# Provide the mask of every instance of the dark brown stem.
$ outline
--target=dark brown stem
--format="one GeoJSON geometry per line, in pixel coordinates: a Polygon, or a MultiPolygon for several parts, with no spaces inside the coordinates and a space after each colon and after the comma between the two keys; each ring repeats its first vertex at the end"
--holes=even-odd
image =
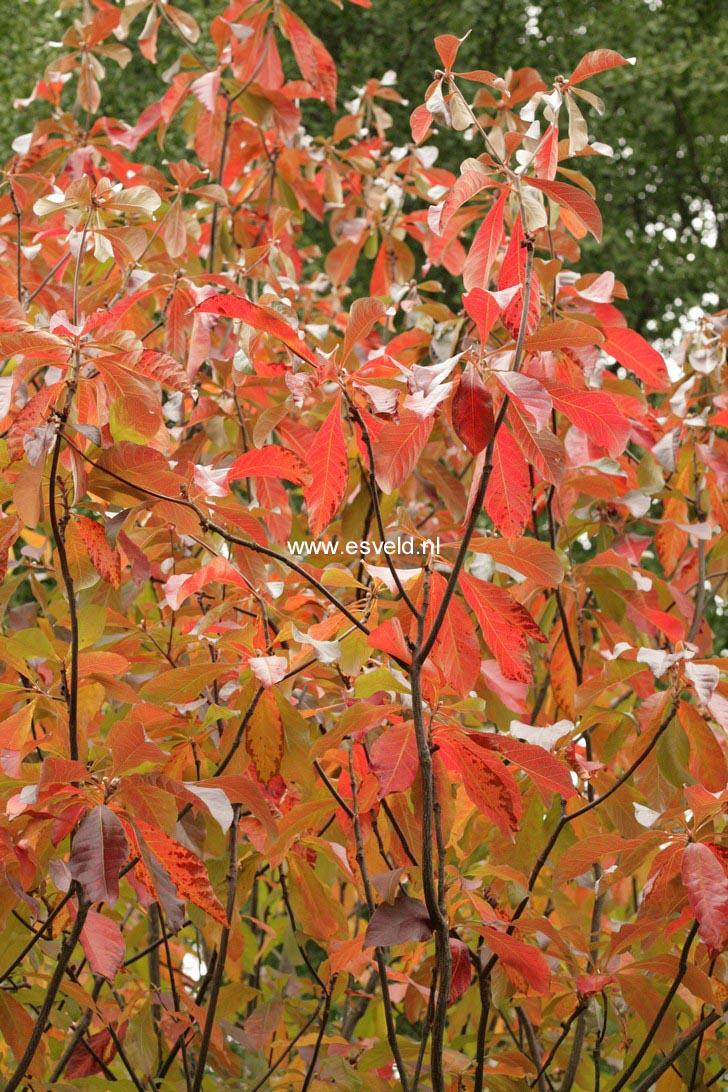
{"type": "Polygon", "coordinates": [[[194,1079],[191,1092],[200,1092],[204,1078],[205,1066],[215,1020],[215,1015],[223,977],[235,904],[238,869],[238,838],[241,807],[238,803],[233,810],[233,822],[230,830],[229,843],[228,886],[226,908],[227,925],[223,927],[214,972],[211,982],[210,993],[194,1079]]]}
{"type": "Polygon", "coordinates": [[[658,1031],[687,970],[689,952],[698,929],[698,923],[694,922],[687,936],[682,948],[677,971],[674,979],[644,1039],[631,1062],[621,1073],[609,1092],[618,1092],[627,1084],[639,1065],[658,1031]]]}
{"type": "MultiPolygon", "coordinates": [[[[483,469],[470,514],[456,558],[429,634],[424,640],[419,654],[421,663],[425,661],[435,643],[457,584],[484,501],[493,466],[493,457],[497,435],[505,417],[510,398],[505,395],[495,421],[493,434],[486,450],[483,469]]],[[[534,251],[533,239],[527,238],[525,244],[527,251],[523,297],[523,310],[517,338],[512,371],[518,371],[523,357],[531,292],[534,251]]]]}
{"type": "MultiPolygon", "coordinates": [[[[398,1042],[387,975],[387,970],[383,949],[376,947],[375,954],[378,970],[384,1010],[388,1041],[404,1092],[409,1092],[409,1084],[398,1042]]],[[[356,780],[351,749],[349,755],[349,768],[352,796],[353,823],[355,835],[356,854],[365,894],[365,898],[370,917],[376,907],[366,864],[358,809],[356,780]]]]}
{"type": "Polygon", "coordinates": [[[678,1040],[673,1050],[640,1081],[631,1092],[649,1092],[654,1086],[657,1081],[673,1064],[680,1056],[695,1040],[700,1039],[709,1028],[720,1020],[728,1010],[728,1001],[725,1001],[718,1010],[701,1020],[688,1032],[678,1040]]]}
{"type": "Polygon", "coordinates": [[[0,983],[4,982],[23,961],[28,954],[33,948],[42,938],[60,911],[64,907],[71,897],[70,890],[59,901],[42,924],[39,929],[35,930],[30,929],[33,933],[32,939],[26,945],[21,952],[0,977],[0,983]]]}
{"type": "Polygon", "coordinates": [[[69,962],[78,941],[91,904],[80,901],[75,920],[71,929],[64,939],[58,959],[26,1047],[20,1060],[3,1092],[14,1092],[26,1077],[44,1032],[47,1021],[54,1004],[69,962]]]}

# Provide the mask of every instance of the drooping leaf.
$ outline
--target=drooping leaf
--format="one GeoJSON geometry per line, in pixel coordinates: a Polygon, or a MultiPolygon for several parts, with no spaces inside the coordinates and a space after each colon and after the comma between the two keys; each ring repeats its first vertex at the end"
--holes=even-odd
{"type": "Polygon", "coordinates": [[[121,559],[118,551],[108,543],[103,526],[99,523],[87,517],[77,515],[76,523],[89,557],[94,567],[101,577],[117,589],[121,584],[121,559]]]}
{"type": "Polygon", "coordinates": [[[409,477],[426,444],[432,429],[432,418],[421,419],[414,413],[405,411],[401,414],[398,422],[385,422],[379,431],[374,448],[375,456],[376,479],[383,492],[389,494],[402,487],[409,477]]]}
{"type": "Polygon", "coordinates": [[[183,899],[188,900],[201,909],[213,920],[224,926],[228,924],[224,909],[211,886],[207,870],[202,860],[169,835],[148,823],[136,818],[135,824],[147,848],[162,868],[172,882],[179,896],[183,899]]]}
{"type": "Polygon", "coordinates": [[[119,896],[119,873],[129,855],[129,845],[122,825],[116,814],[107,806],[102,804],[92,808],[84,818],[74,836],[69,861],[71,876],[80,883],[87,899],[93,902],[102,901],[113,906],[119,896]]]}
{"type": "Polygon", "coordinates": [[[311,481],[304,489],[304,496],[307,505],[309,522],[312,534],[317,537],[336,515],[346,491],[348,476],[348,464],[345,440],[341,420],[341,399],[339,396],[315,437],[308,454],[311,481]]]}
{"type": "Polygon", "coordinates": [[[486,448],[492,437],[494,425],[493,399],[472,363],[468,363],[461,377],[452,402],[452,417],[454,430],[473,456],[486,448]]]}
{"type": "Polygon", "coordinates": [[[380,798],[392,793],[403,792],[411,787],[419,768],[419,762],[413,726],[411,722],[385,729],[372,746],[370,753],[370,767],[380,783],[379,794],[380,798]]]}
{"type": "Polygon", "coordinates": [[[703,843],[691,842],[685,848],[682,859],[682,875],[691,908],[698,923],[700,937],[714,956],[724,949],[728,924],[728,875],[709,847],[703,843]]]}
{"type": "Polygon", "coordinates": [[[669,379],[664,359],[641,335],[625,327],[617,326],[604,327],[605,340],[602,347],[606,353],[613,357],[622,365],[641,379],[650,389],[663,390],[668,386],[669,379]]]}
{"type": "Polygon", "coordinates": [[[470,291],[475,288],[486,289],[488,285],[490,272],[498,252],[503,235],[505,206],[509,191],[504,189],[481,225],[472,243],[463,268],[463,278],[466,290],[470,291]]]}
{"type": "Polygon", "coordinates": [[[90,907],[80,935],[80,942],[92,972],[99,975],[112,983],[124,962],[126,951],[124,940],[118,924],[110,918],[90,907]]]}
{"type": "Polygon", "coordinates": [[[548,993],[551,977],[549,965],[546,958],[540,950],[532,945],[528,945],[511,935],[490,926],[483,926],[478,929],[491,950],[498,956],[511,980],[519,991],[525,993],[532,992],[538,996],[548,993]]]}
{"type": "Polygon", "coordinates": [[[246,728],[244,739],[245,747],[253,762],[256,774],[261,783],[265,785],[279,772],[284,750],[284,729],[273,691],[267,688],[256,706],[246,728]]]}
{"type": "Polygon", "coordinates": [[[517,538],[522,535],[531,515],[532,505],[530,480],[526,460],[510,432],[502,426],[497,434],[493,456],[493,467],[486,491],[484,504],[486,511],[498,530],[507,538],[517,538]]]}
{"type": "Polygon", "coordinates": [[[564,182],[547,180],[530,177],[527,180],[529,185],[543,192],[557,204],[564,207],[573,215],[584,230],[590,232],[598,242],[602,239],[602,218],[598,206],[592,197],[577,187],[564,182]]]}
{"type": "Polygon", "coordinates": [[[526,653],[529,638],[544,642],[545,638],[539,627],[525,608],[505,589],[474,578],[467,574],[461,574],[460,583],[466,600],[475,614],[482,631],[485,642],[495,656],[503,673],[507,678],[519,681],[530,681],[532,670],[531,662],[526,653]]]}
{"type": "MultiPolygon", "coordinates": [[[[430,656],[457,694],[465,696],[474,689],[480,672],[481,658],[479,643],[471,618],[458,597],[454,595],[449,604],[430,656]]],[[[429,634],[445,592],[446,580],[434,569],[430,575],[429,603],[425,621],[425,632],[429,634]]]]}
{"type": "Polygon", "coordinates": [[[463,788],[474,805],[506,835],[518,829],[522,811],[521,799],[517,784],[511,772],[499,758],[473,743],[462,733],[452,733],[438,732],[436,738],[446,768],[457,773],[462,781],[463,788]]]}

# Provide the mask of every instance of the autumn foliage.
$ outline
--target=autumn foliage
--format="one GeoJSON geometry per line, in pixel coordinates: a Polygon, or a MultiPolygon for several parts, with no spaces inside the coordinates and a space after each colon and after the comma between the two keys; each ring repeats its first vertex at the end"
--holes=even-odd
{"type": "Polygon", "coordinates": [[[366,1090],[671,1090],[719,1087],[728,1059],[722,1019],[728,995],[728,842],[726,838],[728,695],[719,598],[728,567],[728,398],[724,393],[725,315],[703,317],[669,361],[624,322],[619,271],[581,269],[579,240],[603,230],[588,163],[610,151],[598,143],[598,76],[628,62],[608,48],[588,53],[570,76],[458,70],[458,38],[436,37],[433,79],[420,104],[403,104],[391,76],[364,81],[345,111],[331,54],[282,0],[220,4],[205,34],[182,8],[152,0],[122,7],[96,0],[80,9],[31,97],[48,105],[45,119],[16,143],[0,189],[0,408],[2,440],[0,723],[0,1069],[5,1089],[366,1090]],[[179,60],[159,76],[159,95],[137,119],[106,117],[102,92],[107,69],[155,64],[160,35],[179,44],[179,60]],[[463,159],[455,173],[436,158],[442,130],[462,135],[463,159]],[[392,113],[411,110],[411,142],[400,148],[387,139],[392,113]]]}

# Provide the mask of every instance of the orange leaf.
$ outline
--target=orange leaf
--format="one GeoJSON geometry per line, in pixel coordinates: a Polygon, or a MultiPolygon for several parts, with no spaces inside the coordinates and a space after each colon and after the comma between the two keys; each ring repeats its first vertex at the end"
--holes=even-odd
{"type": "Polygon", "coordinates": [[[224,926],[228,925],[226,914],[211,885],[206,866],[197,856],[161,830],[137,818],[135,824],[142,836],[146,846],[171,879],[180,897],[189,901],[200,908],[214,920],[224,926]]]}
{"type": "Polygon", "coordinates": [[[348,477],[348,463],[341,419],[341,396],[339,396],[323,424],[317,433],[308,453],[311,481],[303,490],[308,510],[309,525],[314,536],[318,536],[331,521],[338,510],[345,494],[348,477]]]}
{"type": "Polygon", "coordinates": [[[94,567],[101,577],[116,588],[120,587],[121,581],[121,560],[119,552],[109,544],[106,538],[103,526],[92,519],[82,516],[75,517],[78,529],[91,561],[94,567]]]}

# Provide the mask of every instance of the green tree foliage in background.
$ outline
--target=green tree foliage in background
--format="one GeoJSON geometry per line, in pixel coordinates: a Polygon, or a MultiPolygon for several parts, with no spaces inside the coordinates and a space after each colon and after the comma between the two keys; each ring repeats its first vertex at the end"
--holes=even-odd
{"type": "MultiPolygon", "coordinates": [[[[460,51],[465,65],[475,64],[476,50],[481,52],[478,63],[497,73],[527,64],[569,72],[583,53],[607,41],[624,55],[637,57],[637,64],[625,79],[607,76],[601,90],[610,106],[600,122],[600,138],[613,147],[617,161],[595,160],[589,172],[607,210],[604,244],[615,268],[619,268],[631,296],[626,309],[631,324],[648,336],[670,336],[682,311],[700,304],[717,304],[725,210],[728,202],[724,113],[720,108],[728,90],[728,76],[720,60],[728,51],[728,5],[712,0],[616,0],[610,3],[581,0],[545,0],[540,4],[501,0],[485,5],[478,0],[375,0],[370,10],[360,9],[354,34],[344,11],[326,0],[300,0],[292,6],[325,43],[339,67],[339,98],[345,101],[352,88],[389,69],[397,72],[400,93],[414,104],[433,66],[421,43],[446,30],[461,35],[474,30],[460,51]]],[[[0,27],[6,63],[0,76],[0,95],[6,104],[29,94],[38,69],[55,54],[46,43],[61,38],[62,28],[79,5],[71,5],[56,18],[56,0],[24,0],[0,5],[0,27]]],[[[153,98],[154,67],[136,56],[133,74],[110,68],[104,90],[105,108],[110,115],[133,117],[153,98]]],[[[0,145],[7,154],[9,142],[36,120],[32,107],[0,115],[0,145]]],[[[206,0],[186,0],[181,6],[206,27],[214,11],[206,0]]],[[[395,140],[409,138],[408,108],[393,108],[395,140]]],[[[443,133],[440,163],[452,169],[457,140],[443,133]]],[[[161,50],[171,45],[162,35],[161,50]]]]}

